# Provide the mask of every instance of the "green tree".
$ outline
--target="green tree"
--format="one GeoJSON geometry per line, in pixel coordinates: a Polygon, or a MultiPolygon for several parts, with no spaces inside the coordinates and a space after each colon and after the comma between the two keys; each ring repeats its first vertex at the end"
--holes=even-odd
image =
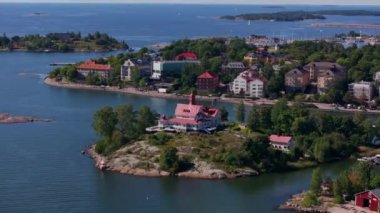
{"type": "Polygon", "coordinates": [[[236,110],[236,120],[241,123],[244,123],[245,121],[245,106],[243,101],[242,101],[237,105],[236,110]]]}
{"type": "Polygon", "coordinates": [[[167,171],[168,171],[173,174],[177,172],[179,167],[179,159],[177,153],[177,149],[174,147],[169,146],[169,147],[164,148],[161,153],[160,156],[159,165],[160,163],[160,169],[167,171]]]}
{"type": "Polygon", "coordinates": [[[117,114],[113,111],[112,107],[106,106],[97,111],[94,115],[93,124],[93,126],[97,134],[104,137],[107,137],[107,139],[111,139],[111,137],[116,127],[117,122],[117,114]]]}
{"type": "Polygon", "coordinates": [[[310,190],[314,193],[319,193],[321,188],[322,180],[322,174],[320,169],[319,167],[315,169],[314,168],[312,175],[310,186],[310,190]]]}
{"type": "Polygon", "coordinates": [[[378,173],[377,175],[373,177],[370,183],[370,188],[373,189],[380,188],[380,176],[378,173]]]}
{"type": "Polygon", "coordinates": [[[137,132],[143,133],[147,127],[150,127],[155,125],[156,121],[156,116],[155,114],[149,107],[145,106],[141,108],[140,109],[137,114],[137,132]]]}
{"type": "Polygon", "coordinates": [[[271,118],[271,109],[269,108],[260,108],[258,112],[259,116],[260,127],[265,130],[267,130],[271,129],[272,125],[271,118]]]}
{"type": "Polygon", "coordinates": [[[259,131],[260,127],[260,120],[258,110],[254,108],[252,108],[249,112],[248,114],[247,123],[248,128],[252,130],[253,131],[259,131]]]}
{"type": "Polygon", "coordinates": [[[221,120],[224,121],[228,121],[228,117],[229,115],[227,109],[224,107],[223,107],[220,109],[221,113],[221,120]]]}
{"type": "Polygon", "coordinates": [[[365,162],[359,162],[353,167],[352,172],[356,173],[356,175],[359,179],[360,187],[362,188],[359,190],[365,190],[370,188],[371,181],[373,173],[373,166],[371,163],[365,162]]]}
{"type": "Polygon", "coordinates": [[[143,78],[139,80],[139,87],[144,88],[146,86],[146,82],[144,78],[143,78]]]}
{"type": "Polygon", "coordinates": [[[117,114],[117,118],[118,122],[117,126],[120,131],[128,138],[132,139],[136,137],[137,135],[135,123],[136,123],[134,113],[135,115],[135,113],[132,106],[130,105],[124,105],[117,107],[115,110],[117,114]]]}
{"type": "Polygon", "coordinates": [[[136,67],[132,67],[131,70],[131,76],[130,74],[131,78],[130,76],[131,82],[132,82],[136,85],[138,85],[138,84],[140,80],[140,75],[138,67],[134,66],[136,67]]]}

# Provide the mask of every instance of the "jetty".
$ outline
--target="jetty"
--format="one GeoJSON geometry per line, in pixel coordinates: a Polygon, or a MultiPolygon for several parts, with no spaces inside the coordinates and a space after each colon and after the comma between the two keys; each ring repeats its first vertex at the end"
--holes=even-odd
{"type": "Polygon", "coordinates": [[[71,62],[57,62],[53,63],[50,63],[50,66],[62,66],[71,65],[75,65],[75,63],[71,62]]]}

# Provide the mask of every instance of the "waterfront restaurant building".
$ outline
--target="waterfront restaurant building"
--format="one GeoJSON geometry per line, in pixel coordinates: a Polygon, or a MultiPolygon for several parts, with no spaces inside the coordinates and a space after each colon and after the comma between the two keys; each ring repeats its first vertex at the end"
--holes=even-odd
{"type": "Polygon", "coordinates": [[[195,95],[191,94],[189,98],[189,104],[177,104],[175,111],[175,118],[169,118],[164,115],[160,118],[158,126],[161,129],[172,131],[184,132],[191,131],[204,131],[209,132],[215,130],[221,123],[221,114],[219,109],[212,107],[208,107],[201,105],[197,105],[195,101],[195,95]]]}
{"type": "Polygon", "coordinates": [[[95,61],[89,60],[77,66],[77,72],[84,77],[86,77],[91,74],[94,75],[98,75],[102,77],[104,79],[108,79],[109,76],[111,71],[111,66],[108,64],[97,64],[95,61]]]}

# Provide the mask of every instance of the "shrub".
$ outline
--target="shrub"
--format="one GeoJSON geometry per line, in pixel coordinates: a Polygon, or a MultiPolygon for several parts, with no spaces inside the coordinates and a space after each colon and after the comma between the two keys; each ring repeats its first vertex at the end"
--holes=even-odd
{"type": "Polygon", "coordinates": [[[301,205],[306,208],[308,208],[318,205],[319,203],[317,196],[313,193],[311,192],[307,192],[305,196],[302,201],[301,205]]]}
{"type": "Polygon", "coordinates": [[[106,142],[104,140],[100,140],[102,141],[97,142],[95,146],[95,151],[99,154],[103,154],[107,146],[106,142]]]}
{"type": "Polygon", "coordinates": [[[179,159],[177,153],[177,149],[174,147],[167,147],[161,152],[160,157],[159,163],[160,165],[160,169],[167,171],[168,171],[173,174],[177,172],[179,168],[179,159]]]}
{"type": "Polygon", "coordinates": [[[163,145],[167,143],[170,139],[171,139],[173,138],[169,135],[163,132],[159,132],[159,133],[152,135],[151,134],[148,138],[148,142],[153,145],[163,145]]]}

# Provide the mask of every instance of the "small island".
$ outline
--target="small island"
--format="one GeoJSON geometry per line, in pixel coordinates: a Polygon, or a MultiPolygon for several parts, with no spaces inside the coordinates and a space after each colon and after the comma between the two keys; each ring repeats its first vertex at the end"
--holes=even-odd
{"type": "Polygon", "coordinates": [[[123,41],[119,41],[112,37],[104,33],[97,32],[83,36],[79,33],[71,32],[65,33],[49,33],[46,35],[38,35],[40,34],[33,35],[17,36],[9,37],[4,33],[0,38],[0,51],[19,51],[42,52],[99,52],[119,50],[128,49],[128,45],[123,41]]]}
{"type": "Polygon", "coordinates": [[[285,99],[279,100],[273,107],[263,108],[253,107],[249,112],[247,118],[244,103],[237,105],[236,112],[236,119],[238,123],[227,122],[228,114],[226,110],[197,104],[193,93],[187,104],[179,103],[174,111],[174,116],[159,115],[148,107],[143,107],[136,112],[131,105],[125,105],[114,108],[110,107],[105,107],[96,112],[94,116],[93,126],[100,139],[97,143],[89,148],[86,153],[96,161],[96,166],[100,169],[105,169],[130,175],[153,176],[174,176],[210,179],[235,178],[258,175],[262,173],[281,172],[315,166],[320,164],[379,151],[366,146],[368,140],[379,131],[379,127],[373,127],[372,122],[361,113],[354,116],[346,116],[317,112],[307,109],[303,103],[297,102],[290,107],[285,99]]]}
{"type": "Polygon", "coordinates": [[[293,21],[316,20],[321,20],[326,19],[325,15],[331,15],[354,16],[380,16],[380,11],[355,10],[322,10],[320,11],[288,11],[269,13],[251,13],[236,15],[231,15],[221,16],[222,19],[235,20],[245,20],[266,21],[293,21]]]}
{"type": "Polygon", "coordinates": [[[48,119],[38,118],[22,116],[16,116],[5,113],[0,113],[0,124],[11,124],[22,123],[39,122],[49,122],[52,120],[48,119]]]}

